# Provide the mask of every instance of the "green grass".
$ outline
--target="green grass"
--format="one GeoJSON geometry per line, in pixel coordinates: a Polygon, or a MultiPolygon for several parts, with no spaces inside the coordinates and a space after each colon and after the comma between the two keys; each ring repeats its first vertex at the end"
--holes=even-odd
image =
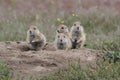
{"type": "Polygon", "coordinates": [[[112,51],[113,52],[110,51],[108,52],[106,52],[103,57],[105,59],[103,60],[108,60],[110,64],[111,62],[115,63],[120,61],[120,52],[116,52],[112,51]]]}
{"type": "Polygon", "coordinates": [[[10,76],[8,67],[3,63],[0,62],[0,80],[11,80],[11,77],[10,76]]]}

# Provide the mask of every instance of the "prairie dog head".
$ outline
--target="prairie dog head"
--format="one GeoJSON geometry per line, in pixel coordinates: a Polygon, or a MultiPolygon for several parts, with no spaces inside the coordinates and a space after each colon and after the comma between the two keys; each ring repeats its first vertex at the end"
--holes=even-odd
{"type": "Polygon", "coordinates": [[[40,33],[40,32],[37,27],[38,26],[31,25],[29,28],[28,33],[30,36],[34,36],[40,33]]]}
{"type": "Polygon", "coordinates": [[[28,30],[27,33],[27,42],[30,42],[31,43],[34,39],[38,37],[40,33],[39,28],[38,30],[37,26],[31,25],[28,30]]]}
{"type": "Polygon", "coordinates": [[[65,49],[68,50],[66,49],[71,49],[72,45],[70,38],[65,34],[63,33],[59,33],[56,35],[55,42],[55,48],[58,49],[63,49],[61,50],[65,49]]]}
{"type": "Polygon", "coordinates": [[[78,22],[74,22],[72,28],[71,26],[71,30],[76,32],[79,31],[77,32],[82,32],[83,31],[83,27],[82,27],[80,22],[76,21],[78,22]]]}
{"type": "Polygon", "coordinates": [[[57,29],[57,33],[65,33],[65,34],[69,32],[68,29],[69,28],[65,25],[59,25],[57,29]]]}
{"type": "Polygon", "coordinates": [[[68,41],[68,37],[63,33],[60,33],[56,35],[57,44],[58,43],[63,44],[67,42],[68,41]]]}

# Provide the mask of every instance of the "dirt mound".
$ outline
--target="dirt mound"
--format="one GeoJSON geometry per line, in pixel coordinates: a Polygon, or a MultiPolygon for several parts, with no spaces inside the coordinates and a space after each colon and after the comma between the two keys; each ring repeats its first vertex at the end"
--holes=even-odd
{"type": "Polygon", "coordinates": [[[25,80],[31,76],[41,76],[49,74],[54,72],[59,69],[66,69],[69,63],[70,62],[74,64],[76,64],[79,59],[83,68],[88,64],[89,64],[94,67],[95,69],[96,65],[97,56],[100,55],[101,51],[97,51],[89,49],[84,48],[82,49],[66,50],[56,50],[52,47],[52,44],[48,44],[47,48],[45,50],[41,50],[37,51],[30,50],[30,45],[24,42],[0,42],[0,59],[7,64],[13,74],[13,78],[16,79],[18,77],[24,77],[25,80]]]}

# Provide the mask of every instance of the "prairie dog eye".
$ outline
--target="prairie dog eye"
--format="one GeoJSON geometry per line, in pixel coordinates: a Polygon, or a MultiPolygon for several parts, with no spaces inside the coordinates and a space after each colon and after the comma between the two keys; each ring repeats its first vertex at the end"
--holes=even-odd
{"type": "Polygon", "coordinates": [[[64,38],[66,37],[64,36],[63,36],[64,38]]]}
{"type": "Polygon", "coordinates": [[[36,30],[36,28],[32,28],[35,30],[36,30]]]}
{"type": "Polygon", "coordinates": [[[60,38],[60,36],[57,37],[60,38]]]}
{"type": "Polygon", "coordinates": [[[64,27],[61,27],[61,29],[64,29],[64,27]]]}
{"type": "Polygon", "coordinates": [[[76,26],[76,24],[72,24],[75,26],[76,26]]]}

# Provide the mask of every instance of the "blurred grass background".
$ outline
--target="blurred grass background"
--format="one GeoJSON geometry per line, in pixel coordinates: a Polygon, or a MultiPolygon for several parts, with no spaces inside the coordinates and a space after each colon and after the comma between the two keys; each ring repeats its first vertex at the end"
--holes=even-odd
{"type": "Polygon", "coordinates": [[[26,32],[29,26],[31,25],[35,25],[39,27],[40,31],[44,33],[47,38],[47,40],[51,42],[54,40],[55,32],[57,25],[61,24],[65,24],[66,25],[70,28],[72,25],[74,21],[81,21],[81,22],[85,29],[85,31],[87,34],[87,43],[86,41],[87,47],[88,47],[96,49],[101,49],[103,48],[103,44],[108,45],[112,43],[117,45],[119,48],[120,40],[120,8],[119,10],[120,4],[119,6],[120,2],[119,0],[94,0],[75,0],[77,1],[69,0],[43,0],[31,0],[27,1],[21,0],[0,0],[0,41],[25,41],[26,39],[26,32]]]}
{"type": "MultiPolygon", "coordinates": [[[[114,54],[118,54],[117,58],[120,59],[120,8],[120,0],[0,0],[0,41],[25,41],[26,39],[26,32],[28,28],[30,25],[34,25],[38,26],[41,32],[44,33],[47,38],[47,41],[53,42],[54,40],[55,35],[55,31],[57,27],[59,24],[63,24],[67,25],[70,29],[74,21],[80,21],[84,27],[87,35],[86,47],[88,48],[97,49],[105,51],[107,54],[110,50],[111,55],[107,56],[109,59],[114,58],[114,54]]],[[[120,78],[120,72],[117,71],[120,69],[120,67],[119,63],[115,63],[109,64],[105,62],[106,63],[100,64],[103,66],[100,66],[96,71],[94,75],[94,73],[90,75],[91,72],[81,71],[81,68],[76,67],[68,69],[68,71],[66,72],[58,72],[57,75],[52,76],[45,78],[41,79],[43,80],[55,80],[59,78],[61,80],[111,80],[119,80],[120,78]],[[79,76],[83,76],[82,78],[79,76]],[[108,67],[108,69],[105,68],[108,67]],[[62,76],[63,78],[60,77],[62,76]]],[[[40,79],[36,79],[39,80],[41,80],[40,79]]]]}

